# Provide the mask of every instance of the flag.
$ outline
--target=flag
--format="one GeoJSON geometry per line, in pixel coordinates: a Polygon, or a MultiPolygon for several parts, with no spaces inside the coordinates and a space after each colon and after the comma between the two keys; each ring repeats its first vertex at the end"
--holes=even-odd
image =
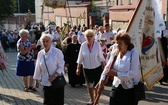
{"type": "Polygon", "coordinates": [[[156,21],[155,26],[155,37],[160,37],[161,35],[161,31],[165,29],[166,28],[165,23],[163,19],[162,10],[162,0],[153,0],[152,3],[153,6],[155,10],[155,15],[156,13],[155,18],[155,23],[156,21]]]}
{"type": "Polygon", "coordinates": [[[59,8],[67,6],[66,5],[66,0],[44,0],[44,5],[50,7],[55,8],[59,8]]]}
{"type": "Polygon", "coordinates": [[[160,55],[160,51],[161,49],[160,44],[158,41],[158,37],[162,36],[161,35],[161,29],[162,31],[165,27],[163,19],[163,17],[159,15],[162,7],[157,3],[161,3],[161,0],[140,0],[140,1],[131,20],[127,29],[127,31],[131,37],[132,39],[133,44],[135,45],[135,49],[139,51],[141,60],[141,65],[143,72],[143,79],[144,77],[146,84],[147,82],[147,88],[150,89],[154,86],[154,84],[160,80],[163,76],[162,64],[160,55]]]}

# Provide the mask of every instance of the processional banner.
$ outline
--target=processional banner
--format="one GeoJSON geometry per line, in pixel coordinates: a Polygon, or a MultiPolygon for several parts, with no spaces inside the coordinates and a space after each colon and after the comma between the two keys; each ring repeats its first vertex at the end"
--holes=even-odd
{"type": "Polygon", "coordinates": [[[131,37],[136,50],[139,52],[141,60],[141,67],[143,71],[143,77],[146,83],[147,88],[150,89],[154,86],[154,84],[160,80],[163,76],[162,64],[161,55],[160,51],[162,50],[161,47],[160,43],[158,41],[158,37],[162,36],[161,35],[161,29],[162,31],[165,27],[163,19],[157,16],[158,15],[160,11],[158,9],[163,7],[158,6],[157,2],[159,2],[162,0],[140,0],[140,1],[131,20],[127,29],[127,31],[131,37]]]}

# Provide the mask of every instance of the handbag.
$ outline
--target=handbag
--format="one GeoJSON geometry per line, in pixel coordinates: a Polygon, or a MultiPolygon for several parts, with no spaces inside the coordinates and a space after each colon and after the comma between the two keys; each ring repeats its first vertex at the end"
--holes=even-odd
{"type": "Polygon", "coordinates": [[[146,99],[145,88],[144,82],[141,82],[141,81],[136,85],[134,85],[135,95],[135,101],[138,102],[138,101],[146,99]]]}
{"type": "MultiPolygon", "coordinates": [[[[66,81],[64,76],[62,75],[57,77],[51,82],[51,86],[54,88],[60,88],[65,86],[66,85],[66,81]]],[[[49,71],[46,63],[45,56],[44,57],[43,55],[45,64],[47,71],[47,72],[50,78],[50,76],[49,71]]]]}
{"type": "MultiPolygon", "coordinates": [[[[142,67],[140,67],[141,71],[142,81],[139,81],[139,83],[135,85],[134,83],[135,97],[135,101],[138,102],[138,101],[146,99],[145,88],[144,82],[143,75],[142,67]]],[[[131,59],[129,60],[132,60],[132,56],[133,50],[131,54],[131,59]]],[[[140,63],[141,65],[141,60],[140,63]]]]}

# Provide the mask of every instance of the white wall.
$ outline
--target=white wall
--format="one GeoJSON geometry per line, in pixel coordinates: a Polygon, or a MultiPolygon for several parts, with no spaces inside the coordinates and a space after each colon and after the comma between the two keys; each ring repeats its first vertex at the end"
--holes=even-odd
{"type": "Polygon", "coordinates": [[[43,1],[44,0],[35,0],[35,13],[36,19],[36,23],[42,22],[42,18],[41,14],[42,10],[41,12],[42,8],[41,6],[43,1]]]}

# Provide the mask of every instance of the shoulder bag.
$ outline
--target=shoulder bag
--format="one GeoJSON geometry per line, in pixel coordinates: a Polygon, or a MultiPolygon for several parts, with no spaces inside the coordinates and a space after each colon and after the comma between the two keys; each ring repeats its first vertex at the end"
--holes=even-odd
{"type": "MultiPolygon", "coordinates": [[[[65,86],[66,85],[66,81],[63,75],[57,77],[52,81],[51,86],[54,88],[60,88],[65,86]]],[[[49,71],[46,63],[45,56],[44,57],[43,55],[45,64],[47,71],[47,72],[50,78],[50,76],[49,71]]]]}
{"type": "MultiPolygon", "coordinates": [[[[146,99],[145,88],[143,74],[142,67],[140,67],[141,71],[142,81],[138,81],[140,82],[136,85],[134,85],[135,95],[135,101],[138,102],[138,101],[146,99]]],[[[132,59],[132,55],[133,51],[132,50],[131,55],[130,62],[132,59]]],[[[139,59],[140,63],[141,65],[141,62],[139,59]]]]}

